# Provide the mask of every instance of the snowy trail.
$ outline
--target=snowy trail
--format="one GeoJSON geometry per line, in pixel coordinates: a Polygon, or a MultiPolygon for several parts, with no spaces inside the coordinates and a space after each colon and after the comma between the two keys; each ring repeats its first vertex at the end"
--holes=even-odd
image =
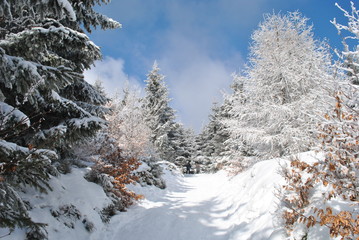
{"type": "Polygon", "coordinates": [[[283,239],[280,233],[276,232],[273,220],[277,200],[274,195],[274,187],[278,182],[278,178],[271,169],[273,165],[269,163],[242,174],[230,181],[225,174],[206,174],[192,175],[181,178],[177,178],[176,183],[171,183],[167,190],[158,191],[153,189],[146,194],[147,199],[125,212],[114,217],[109,226],[93,239],[116,240],[239,240],[283,239]]]}
{"type": "Polygon", "coordinates": [[[219,180],[217,176],[201,174],[185,177],[175,190],[168,193],[156,200],[156,202],[146,201],[129,212],[130,216],[125,216],[128,214],[123,214],[116,220],[119,224],[112,238],[104,238],[107,239],[125,239],[129,240],[150,239],[162,240],[177,239],[195,240],[204,239],[229,239],[224,235],[229,229],[222,224],[217,223],[225,221],[220,204],[217,198],[218,193],[225,182],[219,180]],[[147,211],[142,211],[144,207],[147,211]]]}

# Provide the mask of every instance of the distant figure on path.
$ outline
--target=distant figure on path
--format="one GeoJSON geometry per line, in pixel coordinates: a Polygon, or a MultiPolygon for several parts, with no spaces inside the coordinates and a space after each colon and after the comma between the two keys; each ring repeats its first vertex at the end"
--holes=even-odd
{"type": "Polygon", "coordinates": [[[186,173],[189,174],[191,173],[190,169],[191,171],[191,165],[189,160],[185,166],[186,168],[186,173]]]}
{"type": "Polygon", "coordinates": [[[200,164],[198,163],[196,163],[196,173],[199,174],[200,172],[200,164]]]}

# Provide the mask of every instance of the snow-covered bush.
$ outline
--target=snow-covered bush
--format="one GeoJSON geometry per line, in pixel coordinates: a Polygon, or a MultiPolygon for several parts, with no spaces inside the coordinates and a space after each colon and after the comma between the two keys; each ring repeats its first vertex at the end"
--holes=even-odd
{"type": "Polygon", "coordinates": [[[50,211],[52,216],[58,220],[59,221],[63,223],[66,227],[74,229],[75,227],[75,222],[81,219],[82,215],[80,211],[73,205],[64,205],[62,206],[61,206],[57,209],[51,209],[50,211]]]}
{"type": "Polygon", "coordinates": [[[140,162],[135,158],[127,158],[122,156],[122,151],[118,146],[114,150],[104,147],[99,158],[94,166],[92,166],[91,170],[86,177],[89,181],[94,182],[100,184],[111,199],[112,199],[117,211],[123,211],[131,205],[137,200],[141,199],[143,197],[127,189],[126,185],[137,182],[139,178],[135,175],[134,171],[140,166],[140,162]]]}
{"type": "Polygon", "coordinates": [[[154,161],[152,160],[147,162],[142,162],[140,168],[136,170],[135,174],[138,178],[137,182],[142,186],[152,185],[157,187],[161,189],[165,189],[166,188],[166,184],[162,177],[163,171],[161,165],[158,161],[154,161]]]}
{"type": "MultiPolygon", "coordinates": [[[[343,239],[359,239],[359,233],[359,140],[359,117],[357,77],[357,64],[352,57],[358,54],[349,50],[349,46],[344,42],[344,50],[341,55],[343,62],[337,68],[344,70],[346,81],[338,83],[338,90],[333,94],[334,103],[330,111],[323,115],[322,121],[318,127],[318,136],[324,156],[313,163],[308,163],[297,160],[292,162],[291,169],[286,169],[284,173],[287,181],[286,194],[284,198],[287,208],[284,212],[284,217],[287,229],[300,236],[295,232],[299,231],[310,239],[311,228],[316,228],[333,238],[339,237],[343,239]]],[[[338,30],[347,30],[354,35],[343,39],[359,40],[358,30],[359,24],[358,12],[352,3],[352,14],[340,8],[348,19],[348,26],[344,26],[332,21],[338,30]]]]}

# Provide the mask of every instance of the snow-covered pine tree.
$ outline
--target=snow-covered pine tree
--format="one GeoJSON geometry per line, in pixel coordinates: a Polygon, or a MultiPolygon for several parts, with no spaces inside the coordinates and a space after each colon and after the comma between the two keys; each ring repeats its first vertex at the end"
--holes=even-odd
{"type": "Polygon", "coordinates": [[[94,89],[98,92],[103,96],[107,96],[106,95],[105,89],[103,85],[103,81],[99,78],[97,78],[94,83],[93,85],[94,89]]]}
{"type": "Polygon", "coordinates": [[[227,126],[223,123],[225,120],[230,118],[230,112],[232,108],[231,102],[226,99],[225,98],[223,102],[221,105],[217,104],[214,104],[212,108],[212,113],[210,114],[208,126],[211,130],[213,132],[213,136],[212,141],[214,145],[214,151],[212,156],[216,157],[220,157],[224,155],[226,155],[227,147],[224,143],[229,139],[229,135],[228,131],[227,126]]]}
{"type": "Polygon", "coordinates": [[[212,168],[212,157],[211,157],[214,152],[213,147],[213,143],[211,140],[212,136],[213,138],[213,133],[211,132],[211,128],[209,128],[207,124],[202,129],[200,133],[195,137],[195,153],[194,157],[195,161],[203,166],[202,169],[207,172],[208,170],[212,168]]]}
{"type": "Polygon", "coordinates": [[[187,129],[180,123],[176,123],[176,127],[174,131],[173,141],[171,142],[175,143],[172,145],[174,149],[175,155],[176,153],[176,158],[174,163],[178,166],[184,166],[187,162],[188,161],[192,161],[193,159],[195,149],[194,146],[194,133],[192,129],[187,129]]]}
{"type": "Polygon", "coordinates": [[[231,102],[226,99],[221,105],[214,101],[209,117],[209,121],[203,128],[200,134],[197,135],[196,140],[196,161],[204,165],[204,171],[214,171],[218,169],[218,164],[222,165],[223,156],[224,157],[228,155],[226,141],[230,138],[227,129],[227,125],[225,125],[225,121],[229,116],[230,110],[232,107],[231,102]]]}
{"type": "Polygon", "coordinates": [[[179,145],[184,147],[182,147],[183,151],[183,154],[182,154],[185,158],[193,160],[193,159],[195,155],[195,151],[196,147],[195,142],[195,133],[193,129],[191,128],[183,128],[182,141],[183,142],[179,145]]]}
{"type": "Polygon", "coordinates": [[[91,27],[114,28],[120,27],[120,24],[94,11],[94,6],[102,2],[107,4],[107,0],[97,1],[93,0],[82,2],[67,0],[56,1],[26,0],[13,1],[3,0],[0,4],[0,125],[1,130],[0,135],[0,182],[2,186],[0,196],[0,210],[1,214],[0,227],[6,227],[12,229],[16,227],[28,227],[28,239],[35,239],[46,238],[45,234],[31,220],[26,212],[26,207],[16,192],[19,187],[29,185],[44,191],[48,190],[47,181],[50,173],[57,172],[51,166],[54,160],[60,161],[69,154],[68,149],[75,141],[92,135],[106,123],[100,117],[103,113],[101,105],[107,100],[83,79],[83,71],[101,57],[99,48],[87,37],[82,27],[91,32],[91,27]]]}
{"type": "MultiPolygon", "coordinates": [[[[235,118],[229,126],[231,138],[238,139],[238,143],[246,143],[245,148],[260,158],[281,156],[308,150],[312,147],[314,137],[313,131],[317,123],[315,115],[322,110],[322,97],[327,95],[323,87],[330,88],[330,59],[328,52],[324,45],[314,39],[311,26],[307,24],[308,19],[296,12],[284,15],[278,14],[266,15],[263,23],[259,24],[259,29],[254,32],[252,36],[253,41],[250,50],[249,65],[242,79],[244,86],[244,93],[245,103],[241,96],[235,98],[231,115],[235,118]]],[[[233,94],[243,94],[243,91],[238,91],[233,94]]]]}
{"type": "MultiPolygon", "coordinates": [[[[236,125],[240,117],[239,110],[243,110],[246,103],[246,95],[245,97],[246,92],[244,88],[246,80],[244,76],[237,74],[232,74],[233,82],[231,85],[232,93],[224,96],[225,100],[228,104],[228,109],[227,118],[221,119],[222,124],[224,124],[230,131],[230,126],[236,125]],[[238,105],[234,109],[234,105],[238,105]]],[[[242,138],[232,131],[228,133],[230,135],[225,143],[227,150],[227,155],[235,158],[242,155],[245,156],[250,156],[251,154],[250,149],[246,149],[246,145],[242,138]]]]}
{"type": "Polygon", "coordinates": [[[147,76],[145,92],[146,90],[146,95],[144,99],[144,103],[145,117],[147,124],[151,131],[151,141],[155,148],[160,158],[168,161],[175,162],[176,156],[175,148],[176,144],[175,140],[177,127],[175,120],[175,112],[169,105],[170,100],[167,87],[164,81],[164,76],[159,73],[160,70],[156,61],[152,69],[147,76]]]}
{"type": "Polygon", "coordinates": [[[209,118],[209,122],[205,125],[200,134],[201,138],[201,145],[199,149],[202,155],[208,157],[217,157],[221,155],[224,151],[225,146],[224,143],[228,138],[228,135],[226,131],[226,127],[221,120],[227,119],[227,106],[226,102],[221,105],[214,101],[209,118]]]}

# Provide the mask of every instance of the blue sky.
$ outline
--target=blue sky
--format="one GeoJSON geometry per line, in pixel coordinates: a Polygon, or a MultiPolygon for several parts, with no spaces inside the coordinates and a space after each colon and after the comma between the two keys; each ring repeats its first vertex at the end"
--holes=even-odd
{"type": "Polygon", "coordinates": [[[339,23],[346,23],[342,13],[335,5],[336,1],[344,8],[349,10],[349,1],[315,0],[113,0],[110,4],[99,7],[98,11],[118,21],[123,25],[122,29],[102,31],[97,30],[90,34],[90,38],[101,47],[104,58],[102,62],[97,62],[95,67],[85,73],[86,79],[91,83],[97,78],[102,80],[109,94],[113,94],[116,89],[121,89],[126,79],[142,88],[147,75],[156,59],[162,72],[165,76],[172,100],[171,105],[177,111],[178,119],[187,126],[193,128],[198,132],[206,121],[213,101],[221,102],[223,91],[228,91],[232,79],[231,74],[242,69],[247,57],[251,34],[263,19],[263,15],[267,13],[284,13],[297,10],[307,17],[314,26],[314,34],[317,39],[327,38],[332,47],[341,48],[340,39],[335,28],[329,21],[336,17],[339,23]]]}

